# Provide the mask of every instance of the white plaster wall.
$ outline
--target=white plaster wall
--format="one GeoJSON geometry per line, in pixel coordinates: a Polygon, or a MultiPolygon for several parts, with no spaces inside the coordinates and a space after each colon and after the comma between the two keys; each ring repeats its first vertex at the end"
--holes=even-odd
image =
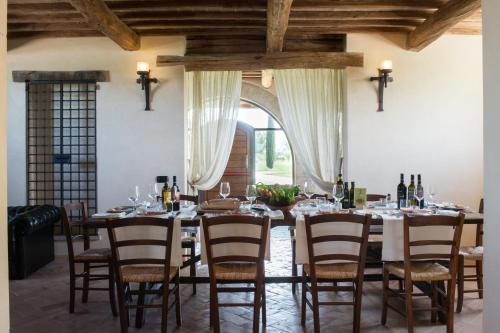
{"type": "Polygon", "coordinates": [[[9,322],[9,296],[8,273],[7,226],[7,158],[7,137],[6,133],[7,129],[6,79],[6,44],[7,0],[0,0],[0,222],[0,314],[0,332],[8,332],[10,327],[9,322]]]}
{"type": "Polygon", "coordinates": [[[500,271],[497,258],[500,251],[500,208],[499,204],[500,200],[500,152],[499,148],[500,138],[500,114],[499,110],[500,100],[500,41],[498,37],[500,33],[500,22],[497,17],[500,10],[500,2],[496,0],[483,0],[483,33],[484,47],[483,51],[484,65],[484,143],[485,165],[485,266],[485,281],[483,328],[486,333],[498,332],[500,325],[500,289],[496,286],[500,280],[500,271]]]}

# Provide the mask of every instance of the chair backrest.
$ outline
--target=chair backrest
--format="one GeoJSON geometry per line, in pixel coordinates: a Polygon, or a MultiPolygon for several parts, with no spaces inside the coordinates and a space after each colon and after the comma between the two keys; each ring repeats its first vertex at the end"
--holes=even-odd
{"type": "Polygon", "coordinates": [[[107,229],[114,263],[117,273],[118,278],[122,281],[122,269],[127,266],[160,266],[164,267],[165,281],[167,284],[170,268],[174,221],[172,217],[168,219],[153,217],[133,217],[109,221],[107,229]]]}
{"type": "Polygon", "coordinates": [[[305,215],[305,222],[309,260],[311,271],[311,275],[315,274],[315,264],[337,262],[353,262],[358,263],[358,276],[362,276],[366,260],[366,256],[370,223],[371,223],[371,215],[343,214],[326,214],[313,216],[305,215]]]}
{"type": "Polygon", "coordinates": [[[202,221],[206,250],[210,276],[214,277],[213,270],[214,264],[239,262],[240,263],[254,263],[258,265],[257,276],[263,276],[263,264],[268,237],[269,225],[269,217],[244,215],[227,215],[209,216],[203,215],[202,221]]]}
{"type": "Polygon", "coordinates": [[[198,204],[199,202],[199,198],[196,194],[196,196],[181,194],[180,193],[179,199],[182,201],[190,201],[196,203],[194,204],[198,204]]]}
{"type": "Polygon", "coordinates": [[[404,215],[404,257],[405,271],[410,272],[411,261],[450,261],[450,272],[456,272],[457,259],[465,215],[461,213],[457,216],[443,216],[439,215],[429,216],[416,216],[404,215]]]}
{"type": "Polygon", "coordinates": [[[380,199],[384,199],[388,196],[385,195],[377,194],[367,194],[367,201],[379,201],[380,199]]]}
{"type": "Polygon", "coordinates": [[[73,221],[76,219],[84,219],[88,218],[88,213],[86,203],[82,202],[74,202],[67,204],[61,208],[61,218],[63,226],[63,230],[67,244],[68,254],[70,261],[72,261],[74,257],[73,239],[72,230],[73,221]]]}
{"type": "MultiPolygon", "coordinates": [[[[476,246],[483,246],[483,234],[484,236],[483,224],[481,223],[479,224],[477,224],[476,231],[476,246]]],[[[478,212],[482,214],[484,213],[484,200],[483,197],[480,201],[479,209],[478,212]]]]}

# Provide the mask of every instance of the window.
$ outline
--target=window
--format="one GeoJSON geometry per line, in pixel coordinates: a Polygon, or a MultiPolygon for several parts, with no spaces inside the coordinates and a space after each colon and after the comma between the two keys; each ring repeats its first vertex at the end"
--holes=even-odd
{"type": "Polygon", "coordinates": [[[261,182],[267,184],[293,184],[293,155],[285,133],[277,121],[264,110],[256,105],[246,101],[241,101],[238,117],[238,121],[245,123],[252,128],[254,132],[251,153],[254,155],[249,158],[253,163],[252,170],[255,183],[261,182]]]}

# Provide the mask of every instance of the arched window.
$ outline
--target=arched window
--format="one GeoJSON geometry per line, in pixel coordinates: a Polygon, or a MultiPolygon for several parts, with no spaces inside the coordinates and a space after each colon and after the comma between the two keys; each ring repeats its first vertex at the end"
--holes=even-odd
{"type": "Polygon", "coordinates": [[[250,137],[249,168],[252,173],[253,183],[278,184],[293,184],[293,155],[287,137],[279,123],[267,112],[259,106],[248,101],[241,100],[238,118],[239,123],[243,123],[254,132],[250,137]]]}

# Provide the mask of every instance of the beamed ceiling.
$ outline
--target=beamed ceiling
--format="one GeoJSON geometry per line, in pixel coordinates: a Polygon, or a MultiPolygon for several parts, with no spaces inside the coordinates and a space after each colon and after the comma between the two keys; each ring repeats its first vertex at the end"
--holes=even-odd
{"type": "Polygon", "coordinates": [[[140,49],[140,36],[164,35],[186,36],[193,54],[221,52],[250,52],[311,51],[343,51],[345,40],[337,35],[356,33],[380,33],[397,32],[407,34],[408,38],[407,49],[420,50],[444,33],[465,34],[481,34],[480,0],[181,0],[66,0],[8,0],[8,39],[25,38],[90,36],[106,35],[127,50],[140,49]]]}

